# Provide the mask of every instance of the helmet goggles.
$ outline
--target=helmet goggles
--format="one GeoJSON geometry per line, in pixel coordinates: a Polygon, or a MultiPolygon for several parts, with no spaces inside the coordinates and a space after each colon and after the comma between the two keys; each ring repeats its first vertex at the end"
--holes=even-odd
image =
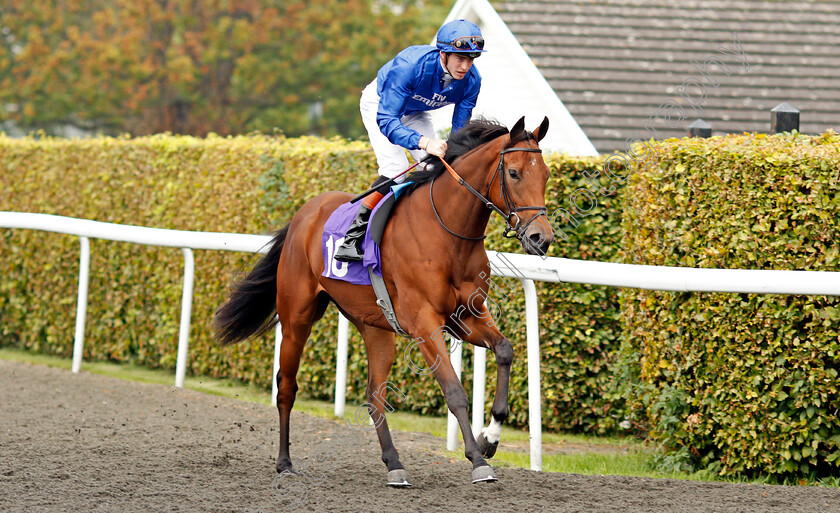
{"type": "Polygon", "coordinates": [[[437,41],[439,43],[453,47],[458,51],[466,52],[475,51],[482,51],[485,43],[483,36],[461,36],[451,42],[441,41],[437,41]]]}

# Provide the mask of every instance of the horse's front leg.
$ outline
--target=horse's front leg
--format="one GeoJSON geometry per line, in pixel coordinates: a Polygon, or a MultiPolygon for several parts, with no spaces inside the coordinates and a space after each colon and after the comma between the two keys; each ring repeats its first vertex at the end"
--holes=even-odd
{"type": "Polygon", "coordinates": [[[468,397],[450,362],[445,340],[445,332],[442,324],[428,336],[415,338],[406,349],[405,357],[407,362],[414,372],[421,375],[433,373],[443,392],[448,407],[457,420],[463,436],[465,447],[465,456],[473,464],[472,477],[472,483],[497,481],[492,469],[487,463],[482,455],[482,450],[472,436],[472,431],[469,423],[468,406],[468,397]],[[427,365],[418,364],[415,354],[418,349],[421,353],[427,365]]]}
{"type": "Polygon", "coordinates": [[[509,415],[509,408],[508,399],[510,372],[513,356],[513,350],[511,342],[503,337],[491,345],[491,350],[495,353],[497,368],[497,385],[496,392],[491,409],[491,421],[489,426],[482,429],[476,440],[484,457],[490,458],[494,456],[500,441],[502,425],[509,415]]]}
{"type": "Polygon", "coordinates": [[[514,353],[511,342],[498,331],[486,307],[476,312],[478,315],[465,318],[458,323],[463,332],[461,335],[463,340],[476,346],[488,348],[495,354],[497,369],[497,384],[495,396],[491,409],[491,421],[489,426],[483,428],[476,438],[477,443],[484,458],[493,458],[500,442],[502,425],[509,415],[509,406],[508,401],[510,373],[514,353]]]}

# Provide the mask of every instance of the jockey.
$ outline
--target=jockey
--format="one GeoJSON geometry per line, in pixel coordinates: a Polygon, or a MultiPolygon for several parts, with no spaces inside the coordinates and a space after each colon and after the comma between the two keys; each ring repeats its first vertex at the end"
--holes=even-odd
{"type": "Polygon", "coordinates": [[[484,40],[478,26],[466,20],[454,20],[443,25],[438,32],[435,46],[425,45],[410,46],[400,52],[380,69],[375,80],[364,89],[360,103],[361,116],[377,159],[380,177],[372,184],[381,188],[365,197],[356,217],[348,230],[343,244],[336,252],[335,259],[339,261],[359,261],[363,260],[362,243],[371,211],[393,182],[401,182],[406,178],[397,176],[408,168],[406,149],[418,163],[428,154],[444,157],[447,147],[446,141],[436,138],[429,111],[453,104],[452,130],[457,131],[469,121],[480,89],[481,77],[472,62],[484,51],[484,40]]]}

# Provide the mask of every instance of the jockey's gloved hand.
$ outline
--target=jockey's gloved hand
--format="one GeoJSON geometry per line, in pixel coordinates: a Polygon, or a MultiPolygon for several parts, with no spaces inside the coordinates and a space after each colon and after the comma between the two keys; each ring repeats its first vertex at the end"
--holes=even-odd
{"type": "Polygon", "coordinates": [[[443,158],[445,155],[447,148],[447,142],[441,139],[426,138],[425,136],[421,138],[420,145],[421,148],[428,153],[443,158]]]}

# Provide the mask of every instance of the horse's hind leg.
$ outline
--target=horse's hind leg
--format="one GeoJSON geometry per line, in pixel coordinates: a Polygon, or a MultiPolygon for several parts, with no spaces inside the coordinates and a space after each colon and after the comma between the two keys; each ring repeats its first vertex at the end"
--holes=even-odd
{"type": "Polygon", "coordinates": [[[402,401],[405,396],[398,388],[387,380],[395,357],[395,333],[366,325],[359,326],[365,343],[368,357],[369,375],[366,393],[369,414],[376,427],[382,453],[382,459],[388,470],[388,485],[396,487],[410,486],[407,473],[399,459],[398,453],[393,443],[385,414],[394,410],[393,406],[388,402],[390,389],[390,400],[402,401]]]}
{"type": "Polygon", "coordinates": [[[278,295],[278,309],[283,337],[279,359],[279,370],[277,376],[277,407],[279,415],[279,451],[276,466],[278,474],[286,471],[295,472],[289,455],[289,428],[290,416],[298,388],[296,378],[303,350],[314,322],[323,315],[329,301],[327,297],[299,291],[295,296],[278,295]]]}

